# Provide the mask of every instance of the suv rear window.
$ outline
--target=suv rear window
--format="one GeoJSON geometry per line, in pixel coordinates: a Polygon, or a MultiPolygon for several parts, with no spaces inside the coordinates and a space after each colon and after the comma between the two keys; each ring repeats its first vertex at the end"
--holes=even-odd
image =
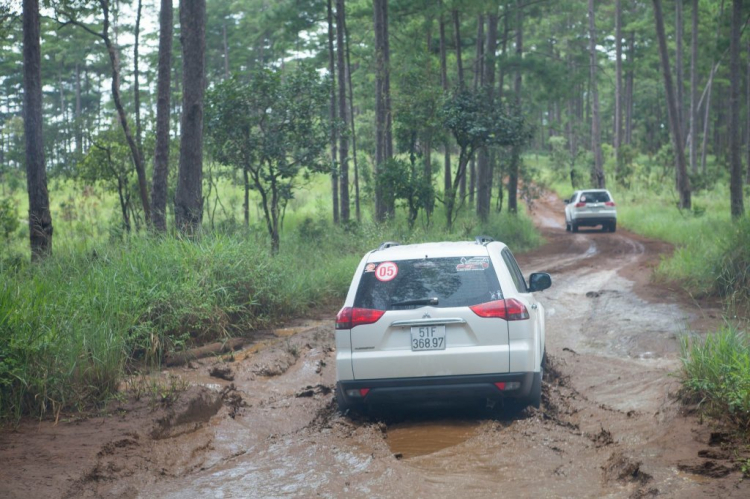
{"type": "Polygon", "coordinates": [[[378,272],[378,268],[384,263],[370,263],[366,265],[355,298],[354,307],[381,310],[401,310],[418,308],[427,304],[410,304],[396,305],[400,302],[438,298],[438,303],[431,306],[442,308],[469,306],[503,298],[495,271],[488,256],[457,257],[395,261],[385,263],[388,272],[378,272]]]}
{"type": "Polygon", "coordinates": [[[580,200],[582,202],[593,202],[591,203],[597,202],[601,203],[610,201],[610,197],[608,193],[600,191],[601,192],[582,192],[580,200]]]}

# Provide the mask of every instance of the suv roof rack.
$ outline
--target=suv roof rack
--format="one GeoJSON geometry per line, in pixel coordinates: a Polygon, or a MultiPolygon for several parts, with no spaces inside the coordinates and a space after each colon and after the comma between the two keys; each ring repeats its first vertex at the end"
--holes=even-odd
{"type": "Polygon", "coordinates": [[[390,248],[390,247],[399,246],[400,244],[399,242],[393,241],[387,241],[385,242],[384,242],[379,246],[378,251],[384,250],[390,248]]]}
{"type": "Polygon", "coordinates": [[[494,240],[492,237],[481,235],[475,237],[475,240],[476,244],[482,245],[486,245],[487,243],[494,242],[494,240]]]}

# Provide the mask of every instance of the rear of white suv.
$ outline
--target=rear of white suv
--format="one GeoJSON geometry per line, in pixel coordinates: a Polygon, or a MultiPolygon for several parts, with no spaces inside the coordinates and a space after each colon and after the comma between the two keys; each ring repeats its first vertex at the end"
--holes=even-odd
{"type": "Polygon", "coordinates": [[[574,232],[577,232],[579,227],[583,226],[590,227],[601,225],[603,231],[615,232],[617,219],[616,208],[615,202],[607,189],[589,189],[589,190],[577,191],[568,199],[564,200],[566,204],[565,210],[566,230],[574,232]]]}
{"type": "Polygon", "coordinates": [[[342,411],[357,405],[428,401],[440,401],[468,398],[496,400],[507,397],[538,406],[541,395],[541,381],[544,351],[544,310],[530,291],[547,288],[551,282],[548,274],[532,274],[532,290],[527,287],[515,260],[506,245],[487,238],[478,238],[476,242],[447,242],[403,246],[388,244],[365,255],[356,271],[344,305],[336,320],[337,372],[336,396],[342,411]]]}

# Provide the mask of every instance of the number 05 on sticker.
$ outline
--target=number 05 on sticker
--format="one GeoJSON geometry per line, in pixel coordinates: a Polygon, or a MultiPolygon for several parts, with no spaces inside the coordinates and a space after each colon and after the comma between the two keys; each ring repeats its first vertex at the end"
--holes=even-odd
{"type": "Polygon", "coordinates": [[[381,262],[375,270],[375,275],[378,280],[386,282],[394,279],[398,274],[398,266],[393,262],[381,262]]]}
{"type": "Polygon", "coordinates": [[[427,326],[411,327],[411,348],[413,351],[436,350],[444,350],[446,347],[446,329],[444,325],[431,325],[427,326]]]}

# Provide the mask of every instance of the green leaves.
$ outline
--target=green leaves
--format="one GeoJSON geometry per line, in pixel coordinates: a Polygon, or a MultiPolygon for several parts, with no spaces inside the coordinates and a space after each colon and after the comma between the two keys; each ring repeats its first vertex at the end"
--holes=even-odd
{"type": "Polygon", "coordinates": [[[454,89],[444,100],[440,114],[442,119],[443,126],[452,132],[460,148],[470,157],[479,148],[492,145],[501,146],[525,145],[532,138],[532,130],[518,110],[507,111],[502,104],[487,97],[486,92],[482,90],[474,92],[467,89],[454,89]]]}

